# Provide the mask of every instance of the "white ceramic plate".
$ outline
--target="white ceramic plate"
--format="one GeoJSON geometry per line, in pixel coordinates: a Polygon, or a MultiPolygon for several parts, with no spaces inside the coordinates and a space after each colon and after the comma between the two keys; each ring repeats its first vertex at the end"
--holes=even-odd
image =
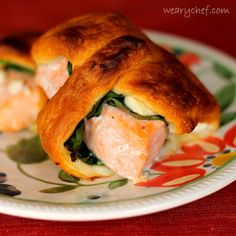
{"type": "Polygon", "coordinates": [[[146,183],[135,185],[118,176],[107,179],[102,179],[90,182],[79,180],[61,173],[58,178],[60,170],[47,159],[45,159],[38,146],[37,138],[29,138],[33,135],[28,131],[20,132],[16,134],[0,134],[0,146],[1,150],[0,157],[0,211],[7,214],[40,219],[68,221],[81,221],[104,220],[131,217],[162,211],[188,203],[208,195],[233,182],[236,178],[236,102],[235,95],[236,79],[235,60],[221,52],[199,43],[171,35],[156,32],[148,31],[148,35],[156,42],[162,45],[177,55],[183,63],[185,63],[218,98],[223,108],[222,117],[222,126],[214,136],[200,142],[186,145],[166,160],[154,166],[149,175],[150,180],[146,183]]]}

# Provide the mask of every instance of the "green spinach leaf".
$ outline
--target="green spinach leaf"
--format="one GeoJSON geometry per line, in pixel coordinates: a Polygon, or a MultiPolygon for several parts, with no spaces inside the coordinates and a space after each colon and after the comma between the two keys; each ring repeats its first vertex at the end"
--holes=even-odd
{"type": "Polygon", "coordinates": [[[88,149],[87,145],[83,142],[82,142],[80,146],[75,153],[76,157],[81,161],[87,164],[92,165],[98,165],[100,166],[104,164],[92,151],[88,149]]]}
{"type": "Polygon", "coordinates": [[[6,70],[14,70],[27,73],[32,74],[34,74],[34,71],[31,69],[15,64],[8,61],[0,60],[0,65],[3,65],[3,68],[6,70]]]}
{"type": "Polygon", "coordinates": [[[69,150],[76,152],[79,148],[82,142],[85,129],[84,120],[82,120],[77,126],[70,138],[66,141],[65,145],[68,149],[69,150]]]}
{"type": "Polygon", "coordinates": [[[68,61],[67,68],[68,73],[71,77],[73,69],[71,62],[68,61]]]}
{"type": "Polygon", "coordinates": [[[71,159],[72,161],[76,161],[76,159],[78,159],[83,162],[90,165],[103,165],[103,163],[100,159],[99,160],[93,152],[88,149],[86,145],[83,141],[83,137],[85,129],[84,120],[82,120],[77,126],[75,130],[69,139],[66,141],[65,146],[70,152],[71,159]]]}

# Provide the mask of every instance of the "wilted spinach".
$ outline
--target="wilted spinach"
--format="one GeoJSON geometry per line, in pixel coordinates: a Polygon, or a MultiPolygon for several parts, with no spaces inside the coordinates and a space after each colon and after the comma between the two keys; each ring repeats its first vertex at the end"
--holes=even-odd
{"type": "Polygon", "coordinates": [[[73,70],[71,62],[68,61],[67,68],[67,69],[69,76],[73,74],[72,73],[73,70]]]}
{"type": "Polygon", "coordinates": [[[117,94],[111,91],[110,91],[98,102],[94,105],[91,111],[87,116],[88,119],[92,117],[96,117],[100,116],[101,113],[103,108],[103,105],[106,104],[113,106],[126,111],[127,112],[131,115],[138,119],[143,120],[161,120],[165,122],[164,117],[163,117],[159,115],[143,116],[136,113],[132,111],[125,105],[124,100],[125,97],[122,95],[117,94]]]}
{"type": "Polygon", "coordinates": [[[2,65],[4,70],[14,70],[27,73],[32,74],[34,74],[34,71],[31,69],[15,64],[8,61],[0,60],[0,65],[2,65]]]}

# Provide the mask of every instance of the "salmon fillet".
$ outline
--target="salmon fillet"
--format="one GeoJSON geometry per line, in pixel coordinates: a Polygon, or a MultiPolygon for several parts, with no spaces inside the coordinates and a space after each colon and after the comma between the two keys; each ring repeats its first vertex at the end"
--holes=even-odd
{"type": "Polygon", "coordinates": [[[38,85],[43,88],[44,91],[48,97],[48,98],[52,98],[57,92],[64,84],[69,76],[67,69],[68,60],[64,57],[60,57],[50,63],[46,64],[39,65],[37,69],[36,74],[35,80],[38,85]]]}
{"type": "Polygon", "coordinates": [[[167,135],[167,129],[165,123],[159,120],[140,120],[127,113],[127,112],[115,107],[105,104],[102,112],[100,116],[91,118],[89,120],[85,120],[85,133],[84,140],[90,150],[91,150],[111,169],[118,174],[122,176],[137,182],[143,178],[142,173],[145,168],[149,168],[157,157],[167,135]]]}
{"type": "Polygon", "coordinates": [[[0,124],[0,131],[17,131],[25,128],[29,126],[36,118],[39,108],[39,103],[40,99],[39,95],[39,91],[36,85],[34,84],[33,79],[31,74],[21,72],[13,70],[6,71],[0,70],[0,124]]]}

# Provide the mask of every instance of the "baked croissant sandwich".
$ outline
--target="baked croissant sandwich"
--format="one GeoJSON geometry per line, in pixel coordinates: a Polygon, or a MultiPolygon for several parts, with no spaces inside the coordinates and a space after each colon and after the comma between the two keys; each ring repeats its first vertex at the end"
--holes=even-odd
{"type": "Polygon", "coordinates": [[[35,42],[32,49],[32,55],[38,66],[37,81],[51,99],[42,110],[39,115],[37,121],[38,132],[44,148],[56,165],[60,166],[67,173],[74,176],[87,179],[110,176],[114,172],[135,182],[142,180],[144,169],[150,167],[168,143],[169,136],[178,137],[187,133],[199,134],[202,127],[212,133],[219,125],[219,108],[214,98],[196,77],[170,53],[155,44],[126,18],[116,13],[101,13],[76,18],[66,22],[48,31],[35,42]]]}
{"type": "Polygon", "coordinates": [[[46,101],[47,98],[41,88],[35,84],[34,79],[35,64],[30,57],[30,51],[31,45],[36,38],[36,34],[32,33],[23,33],[16,35],[11,35],[1,38],[0,39],[0,131],[17,131],[29,127],[36,119],[38,113],[46,101]]]}

